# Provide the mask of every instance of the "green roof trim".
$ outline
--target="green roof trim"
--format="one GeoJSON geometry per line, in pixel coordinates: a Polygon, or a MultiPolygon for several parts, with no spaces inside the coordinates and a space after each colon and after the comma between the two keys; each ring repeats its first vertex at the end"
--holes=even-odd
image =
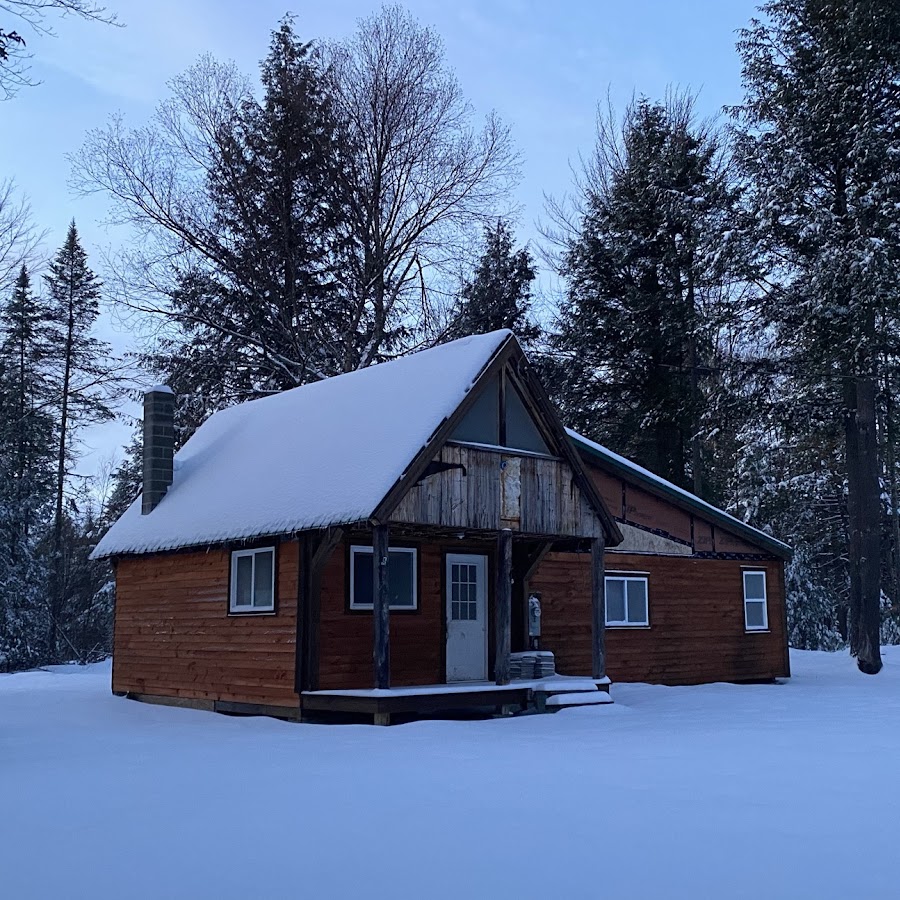
{"type": "Polygon", "coordinates": [[[636,483],[650,492],[671,501],[679,507],[699,514],[779,558],[789,560],[794,554],[790,546],[745,523],[689,492],[570,429],[565,430],[575,446],[582,454],[597,459],[610,471],[628,481],[636,483]]]}

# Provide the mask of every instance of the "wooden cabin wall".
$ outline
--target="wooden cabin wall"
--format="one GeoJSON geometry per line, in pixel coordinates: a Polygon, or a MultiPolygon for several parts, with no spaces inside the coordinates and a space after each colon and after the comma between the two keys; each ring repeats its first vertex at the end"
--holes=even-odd
{"type": "Polygon", "coordinates": [[[496,530],[507,527],[524,534],[593,537],[604,537],[602,526],[581,490],[575,483],[571,467],[562,460],[448,444],[443,447],[435,459],[435,463],[451,467],[430,475],[410,489],[391,516],[393,522],[408,524],[438,525],[452,528],[496,530]]]}
{"type": "MultiPolygon", "coordinates": [[[[348,544],[337,548],[326,565],[322,581],[320,639],[320,689],[340,689],[371,688],[373,684],[373,619],[370,611],[349,610],[347,591],[348,565],[348,544]]],[[[391,686],[440,683],[444,681],[444,664],[442,652],[443,630],[442,549],[437,544],[418,544],[418,611],[390,612],[391,686]]]]}
{"type": "MultiPolygon", "coordinates": [[[[606,571],[648,573],[649,628],[606,628],[607,672],[613,682],[637,681],[666,684],[691,684],[718,681],[765,680],[790,675],[784,621],[784,564],[776,559],[760,563],[685,557],[606,553],[606,571]],[[742,567],[765,568],[767,579],[769,632],[745,632],[742,567]]],[[[588,555],[552,553],[544,559],[530,582],[531,588],[542,592],[542,645],[556,654],[558,672],[580,676],[591,672],[590,563],[588,555]]]]}
{"type": "MultiPolygon", "coordinates": [[[[298,547],[294,540],[280,543],[277,554],[276,614],[228,615],[230,551],[216,550],[124,558],[117,564],[113,680],[114,692],[203,700],[220,700],[297,708],[294,680],[298,547]]],[[[419,609],[414,612],[391,612],[392,685],[437,684],[444,680],[443,637],[443,562],[445,550],[487,552],[487,548],[457,542],[450,546],[423,543],[418,546],[419,609]]],[[[324,567],[322,578],[320,639],[320,689],[372,687],[373,614],[349,610],[346,592],[348,544],[338,545],[324,567]]]]}
{"type": "Polygon", "coordinates": [[[199,700],[218,700],[297,707],[294,683],[298,548],[297,541],[282,541],[277,548],[276,610],[275,614],[229,615],[229,587],[230,553],[222,549],[121,558],[116,567],[116,602],[112,686],[114,691],[199,700]]]}

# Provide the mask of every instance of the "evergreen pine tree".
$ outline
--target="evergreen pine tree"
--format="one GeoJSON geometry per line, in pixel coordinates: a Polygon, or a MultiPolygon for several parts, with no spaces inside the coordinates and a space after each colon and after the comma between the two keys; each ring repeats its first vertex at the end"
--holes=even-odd
{"type": "Polygon", "coordinates": [[[485,228],[482,255],[472,278],[464,286],[447,335],[449,339],[501,329],[511,329],[525,346],[536,340],[541,331],[531,318],[532,286],[537,274],[532,256],[526,247],[515,249],[511,229],[504,220],[498,219],[495,227],[485,228]]]}
{"type": "Polygon", "coordinates": [[[627,109],[619,134],[612,116],[600,123],[597,150],[583,180],[581,220],[562,260],[561,273],[567,280],[567,291],[560,308],[559,329],[554,341],[558,401],[573,425],[666,478],[701,495],[710,493],[704,471],[712,464],[701,438],[710,404],[720,334],[734,318],[733,294],[745,276],[745,251],[735,220],[737,192],[716,132],[694,120],[692,97],[676,94],[663,103],[640,99],[627,109]]]}
{"type": "Polygon", "coordinates": [[[897,321],[900,245],[900,7],[892,0],[771,0],[761,7],[766,19],[753,21],[739,41],[746,100],[735,111],[740,126],[739,157],[753,188],[753,206],[761,245],[770,252],[773,270],[787,272],[781,285],[769,293],[764,311],[774,327],[784,369],[792,378],[795,394],[822,409],[843,434],[841,469],[846,482],[846,503],[850,646],[862,672],[880,671],[881,565],[882,511],[877,446],[877,406],[882,348],[892,346],[897,321]]]}
{"type": "Polygon", "coordinates": [[[67,555],[65,543],[67,478],[78,430],[86,425],[107,420],[114,416],[109,404],[108,390],[113,378],[109,347],[92,334],[99,313],[100,281],[90,268],[73,220],[70,226],[65,241],[53,260],[45,277],[48,294],[48,317],[52,327],[51,351],[57,417],[57,439],[54,493],[55,505],[51,538],[53,581],[50,588],[50,653],[55,657],[60,651],[60,628],[67,601],[67,555]]]}
{"type": "Polygon", "coordinates": [[[0,310],[0,671],[21,668],[44,661],[46,650],[46,560],[40,547],[53,493],[52,464],[54,457],[54,421],[48,410],[49,388],[43,367],[47,351],[45,309],[32,292],[28,271],[23,265],[8,302],[0,310]]]}
{"type": "Polygon", "coordinates": [[[318,54],[311,44],[299,40],[288,17],[273,33],[269,53],[261,66],[262,100],[248,97],[233,110],[218,136],[218,157],[213,161],[208,187],[217,240],[215,269],[200,267],[183,271],[171,299],[172,314],[179,324],[180,335],[162,343],[145,360],[149,368],[170,383],[179,398],[179,416],[189,432],[210,413],[226,405],[295,386],[354,367],[355,354],[347,350],[341,337],[351,318],[339,285],[338,265],[343,241],[342,218],[345,211],[337,194],[338,168],[344,154],[318,54]]]}

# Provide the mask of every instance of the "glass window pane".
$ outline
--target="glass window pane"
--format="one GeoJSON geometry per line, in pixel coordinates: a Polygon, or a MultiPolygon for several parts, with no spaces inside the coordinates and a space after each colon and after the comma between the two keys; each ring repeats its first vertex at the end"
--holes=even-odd
{"type": "Polygon", "coordinates": [[[745,598],[749,600],[765,600],[765,574],[762,572],[746,572],[744,575],[744,582],[745,598]]]}
{"type": "Polygon", "coordinates": [[[250,606],[252,603],[252,557],[248,555],[236,557],[235,590],[235,606],[250,606]]]}
{"type": "Polygon", "coordinates": [[[527,410],[516,388],[507,381],[506,400],[506,446],[517,449],[526,450],[539,453],[549,454],[549,450],[531,416],[527,410]]]}
{"type": "Polygon", "coordinates": [[[255,563],[254,578],[253,605],[257,607],[273,607],[273,599],[274,551],[255,553],[253,558],[255,563]]]}
{"type": "Polygon", "coordinates": [[[606,620],[608,623],[625,621],[625,600],[624,579],[611,578],[606,580],[605,588],[606,614],[606,620]]]}
{"type": "Polygon", "coordinates": [[[746,619],[746,626],[749,628],[763,628],[766,626],[765,615],[765,606],[764,602],[749,600],[745,603],[746,619]]]}
{"type": "Polygon", "coordinates": [[[415,571],[414,560],[416,554],[409,552],[391,551],[388,557],[388,576],[390,605],[400,607],[414,607],[415,603],[414,591],[415,571]]]}
{"type": "Polygon", "coordinates": [[[458,600],[453,600],[451,604],[451,620],[457,621],[461,619],[461,611],[460,607],[461,605],[458,600]]]}
{"type": "Polygon", "coordinates": [[[499,442],[499,384],[498,379],[495,375],[484,387],[480,395],[458,425],[452,436],[453,440],[476,443],[482,443],[497,446],[499,442]]]}
{"type": "Polygon", "coordinates": [[[352,601],[353,605],[373,605],[373,553],[369,551],[355,549],[352,553],[353,569],[353,592],[352,601]]]}
{"type": "Polygon", "coordinates": [[[628,622],[632,624],[646,624],[648,620],[647,615],[647,583],[642,580],[629,580],[627,583],[627,604],[628,622]]]}

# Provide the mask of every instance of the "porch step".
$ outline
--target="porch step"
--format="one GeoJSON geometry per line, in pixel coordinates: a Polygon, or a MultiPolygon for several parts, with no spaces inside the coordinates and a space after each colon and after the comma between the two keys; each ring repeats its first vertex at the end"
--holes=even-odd
{"type": "Polygon", "coordinates": [[[609,693],[601,690],[552,694],[546,698],[545,704],[548,709],[558,710],[564,708],[610,704],[613,700],[609,693]]]}

